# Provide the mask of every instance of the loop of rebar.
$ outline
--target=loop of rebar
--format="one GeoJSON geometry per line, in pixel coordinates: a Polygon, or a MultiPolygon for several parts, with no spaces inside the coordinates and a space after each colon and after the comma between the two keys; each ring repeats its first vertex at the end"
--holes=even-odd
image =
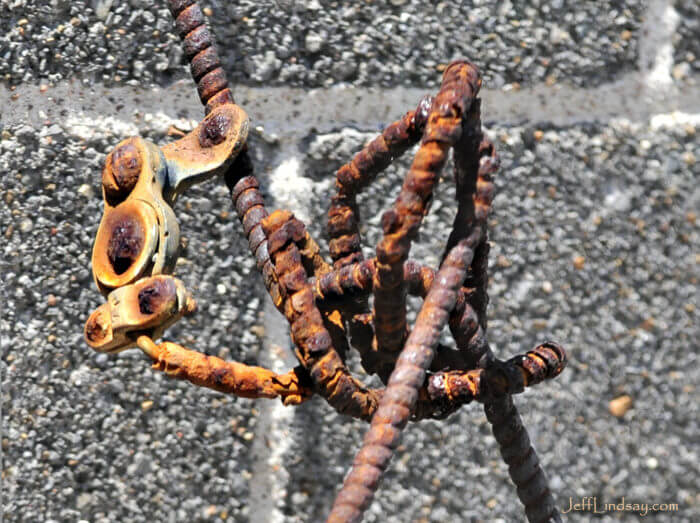
{"type": "Polygon", "coordinates": [[[403,346],[406,333],[406,286],[403,276],[403,264],[407,259],[412,241],[430,204],[439,174],[447,159],[448,150],[459,140],[462,133],[462,120],[475,98],[481,85],[481,77],[477,68],[468,62],[453,62],[445,71],[440,91],[433,101],[422,141],[404,181],[402,188],[393,207],[382,215],[383,237],[377,247],[377,269],[373,289],[376,350],[381,353],[397,354],[403,346]]]}
{"type": "MultiPolygon", "coordinates": [[[[298,404],[319,392],[338,412],[372,421],[361,448],[327,521],[338,522],[359,521],[371,500],[405,425],[410,419],[443,418],[468,402],[481,401],[530,523],[559,520],[546,479],[511,396],[559,374],[567,361],[564,349],[551,341],[506,361],[495,359],[486,339],[488,294],[488,247],[487,219],[494,196],[494,175],[500,164],[494,147],[481,130],[479,90],[482,82],[478,68],[465,60],[447,66],[438,95],[421,99],[417,108],[390,125],[336,173],[335,191],[327,217],[332,265],[326,262],[306,227],[287,210],[268,213],[243,136],[236,147],[241,150],[223,175],[256,265],[275,306],[288,319],[300,366],[285,374],[211,357],[169,342],[158,344],[141,332],[136,343],[154,362],[154,368],[192,383],[249,398],[280,398],[287,404],[298,404]],[[437,182],[451,149],[454,153],[457,211],[438,272],[407,259],[412,243],[429,208],[437,182]],[[376,258],[364,260],[362,256],[357,197],[392,161],[420,141],[420,145],[394,205],[381,217],[382,239],[376,247],[376,258]],[[368,389],[349,372],[344,360],[351,345],[360,352],[366,372],[377,374],[388,385],[382,390],[368,389]],[[423,303],[412,331],[406,323],[406,294],[421,296],[423,303]],[[440,344],[440,332],[448,324],[457,348],[440,344]],[[371,312],[368,304],[370,294],[375,298],[371,312]]],[[[221,105],[235,102],[203,14],[195,0],[167,0],[206,114],[221,105]]],[[[108,196],[131,182],[127,175],[107,180],[108,196]]],[[[199,141],[202,147],[216,145],[215,132],[199,141]]]]}

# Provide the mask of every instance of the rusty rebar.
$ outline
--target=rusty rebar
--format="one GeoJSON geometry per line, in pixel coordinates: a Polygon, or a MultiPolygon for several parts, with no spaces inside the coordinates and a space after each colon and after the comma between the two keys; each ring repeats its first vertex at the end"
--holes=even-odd
{"type": "Polygon", "coordinates": [[[358,224],[359,218],[356,199],[358,193],[365,188],[396,159],[417,142],[422,136],[433,99],[429,96],[425,96],[420,101],[416,109],[407,113],[399,120],[386,127],[379,136],[374,139],[356,154],[350,162],[340,167],[336,173],[336,194],[332,197],[328,215],[327,228],[330,252],[335,267],[339,268],[361,260],[362,256],[358,224]]]}
{"type": "Polygon", "coordinates": [[[530,523],[561,522],[560,515],[548,486],[547,480],[536,453],[530,442],[528,434],[510,395],[485,403],[484,408],[488,420],[491,424],[494,437],[498,443],[501,455],[508,467],[508,471],[512,481],[516,486],[518,497],[525,507],[527,518],[530,523]]]}
{"type": "Polygon", "coordinates": [[[371,422],[370,428],[365,436],[361,450],[357,454],[352,468],[336,498],[327,521],[333,523],[359,521],[364,511],[369,505],[377,488],[381,475],[388,465],[394,449],[398,444],[401,433],[416,407],[419,389],[423,386],[426,370],[430,366],[442,329],[448,320],[449,312],[453,307],[473,254],[473,244],[477,242],[481,232],[477,230],[467,239],[460,241],[448,255],[441,267],[420,311],[414,328],[408,338],[394,369],[371,422]]]}
{"type": "Polygon", "coordinates": [[[234,103],[233,95],[228,86],[228,81],[216,49],[212,35],[206,24],[204,14],[195,0],[168,0],[168,6],[175,21],[175,28],[183,43],[183,50],[190,63],[191,74],[197,86],[198,94],[207,114],[217,106],[226,103],[234,103]]]}
{"type": "Polygon", "coordinates": [[[308,371],[318,391],[338,412],[360,418],[369,419],[377,404],[377,394],[364,386],[352,376],[333,346],[331,336],[324,325],[322,317],[314,299],[313,294],[297,243],[305,238],[305,227],[287,211],[276,211],[262,220],[262,227],[268,239],[268,247],[282,294],[284,315],[290,323],[292,338],[297,348],[297,356],[308,371]]]}
{"type": "Polygon", "coordinates": [[[384,213],[382,220],[383,237],[377,247],[377,270],[374,283],[374,315],[376,350],[381,353],[397,354],[403,346],[406,333],[406,286],[403,276],[403,264],[407,259],[411,243],[432,199],[432,193],[440,172],[447,159],[447,153],[460,137],[462,129],[462,120],[477,94],[481,83],[481,77],[477,67],[467,62],[453,62],[445,71],[440,91],[433,101],[423,139],[405,179],[400,193],[392,209],[384,213]]]}
{"type": "Polygon", "coordinates": [[[285,405],[299,404],[311,397],[312,393],[311,385],[303,368],[297,368],[285,374],[279,374],[262,367],[251,366],[236,362],[230,362],[192,350],[170,342],[155,344],[148,336],[140,336],[137,341],[138,345],[153,361],[153,368],[163,372],[172,378],[187,380],[195,385],[209,388],[225,393],[247,398],[281,398],[285,405]]]}
{"type": "MultiPolygon", "coordinates": [[[[490,357],[486,336],[486,307],[488,303],[486,288],[488,281],[488,228],[484,226],[482,236],[478,245],[457,304],[450,319],[450,329],[458,348],[463,354],[470,368],[486,362],[490,357]]],[[[493,144],[481,135],[479,105],[475,103],[476,109],[472,115],[473,121],[472,136],[480,139],[476,149],[477,164],[461,154],[455,153],[455,172],[459,187],[461,181],[463,191],[458,192],[458,211],[450,238],[454,242],[459,236],[457,230],[468,230],[472,223],[485,221],[490,211],[495,191],[493,177],[500,165],[500,160],[493,144]],[[461,194],[464,190],[472,192],[468,195],[461,194]]],[[[469,136],[467,140],[473,148],[473,139],[469,136]]]]}
{"type": "Polygon", "coordinates": [[[433,373],[428,377],[427,394],[432,403],[442,403],[445,412],[474,401],[485,403],[501,399],[506,396],[521,393],[527,388],[557,377],[566,365],[566,354],[563,348],[552,342],[545,342],[524,354],[516,356],[506,361],[495,361],[487,368],[468,370],[455,370],[433,373]]]}

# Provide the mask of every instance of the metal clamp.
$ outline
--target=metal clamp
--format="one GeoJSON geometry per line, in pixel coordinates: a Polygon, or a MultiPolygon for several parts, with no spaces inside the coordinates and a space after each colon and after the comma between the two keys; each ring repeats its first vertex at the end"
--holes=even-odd
{"type": "Polygon", "coordinates": [[[125,333],[133,331],[163,332],[160,326],[171,323],[193,308],[192,297],[185,298],[182,283],[171,277],[156,279],[150,277],[172,274],[179,252],[180,236],[179,227],[172,207],[177,197],[189,187],[222,173],[243,147],[247,138],[249,123],[246,113],[235,104],[225,104],[213,109],[196,128],[178,141],[160,147],[139,137],[133,137],[123,141],[108,155],[102,175],[103,198],[105,203],[104,213],[98,229],[92,255],[93,277],[98,288],[109,301],[91,314],[86,325],[85,336],[89,345],[97,350],[113,352],[134,346],[134,341],[125,333]],[[138,296],[147,288],[159,288],[169,305],[157,313],[136,313],[140,303],[138,296]]]}

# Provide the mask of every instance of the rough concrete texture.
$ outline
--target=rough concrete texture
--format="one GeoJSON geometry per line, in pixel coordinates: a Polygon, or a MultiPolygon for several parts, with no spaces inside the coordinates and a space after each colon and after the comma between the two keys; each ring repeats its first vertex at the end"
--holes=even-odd
{"type": "MultiPolygon", "coordinates": [[[[394,0],[387,2],[272,1],[247,0],[239,2],[201,2],[214,13],[211,25],[217,34],[225,63],[233,81],[251,84],[314,87],[346,82],[358,85],[438,85],[440,67],[459,56],[478,57],[489,83],[496,88],[510,83],[529,84],[564,81],[570,84],[592,86],[615,79],[623,72],[635,69],[644,1],[578,1],[574,7],[568,1],[507,1],[425,2],[421,0],[394,0]]],[[[169,14],[163,2],[97,0],[33,2],[13,0],[10,10],[0,14],[7,51],[0,63],[0,77],[11,83],[47,81],[53,82],[78,77],[104,83],[165,83],[185,75],[181,51],[173,43],[169,14]]]]}
{"type": "MultiPolygon", "coordinates": [[[[700,521],[698,425],[698,338],[700,122],[694,2],[653,0],[642,11],[641,4],[541,2],[551,12],[537,20],[521,2],[472,3],[464,39],[456,30],[465,20],[460,7],[396,1],[366,4],[371,23],[350,3],[278,2],[211,7],[224,15],[213,26],[228,44],[225,54],[231,76],[249,83],[236,97],[255,119],[251,150],[270,208],[290,208],[321,241],[334,170],[382,127],[408,109],[440,78],[436,66],[466,51],[487,71],[483,109],[485,126],[502,156],[491,228],[489,339],[499,355],[517,354],[550,337],[564,343],[572,361],[561,376],[516,398],[561,508],[590,495],[601,502],[679,503],[679,512],[647,515],[653,521],[700,521]],[[610,399],[629,394],[633,407],[618,419],[607,410],[610,399]],[[531,38],[538,40],[534,58],[513,62],[531,38]],[[550,34],[555,25],[574,38],[553,43],[550,34]],[[515,81],[533,84],[522,91],[493,89],[515,81]],[[306,88],[340,81],[358,85],[314,90],[306,88]],[[393,22],[404,33],[386,38],[384,26],[393,22]],[[354,76],[343,77],[342,60],[356,64],[354,76]],[[566,84],[602,85],[597,90],[565,88],[566,84]],[[424,41],[407,36],[421,29],[432,35],[424,41]],[[539,62],[558,53],[559,59],[543,70],[539,62]],[[278,89],[256,87],[266,75],[278,89]],[[375,86],[402,85],[384,94],[375,86]]],[[[94,354],[82,341],[83,320],[102,302],[89,274],[90,251],[102,210],[98,178],[105,155],[123,138],[137,133],[159,143],[167,142],[170,125],[190,129],[201,114],[191,83],[171,83],[185,75],[167,11],[145,2],[33,2],[13,0],[0,17],[0,101],[3,107],[0,134],[1,323],[3,517],[7,521],[149,521],[322,522],[367,427],[337,415],[318,398],[294,410],[273,401],[249,401],[221,395],[157,375],[137,351],[111,357],[94,354]],[[46,91],[23,84],[47,83],[46,91]]],[[[199,311],[168,331],[167,338],[224,358],[286,369],[293,365],[286,323],[269,303],[222,184],[210,182],[187,193],[175,206],[186,245],[176,272],[198,299],[199,311]]],[[[365,520],[369,522],[525,521],[480,405],[469,405],[444,422],[411,423],[365,520]]],[[[411,256],[435,264],[453,216],[451,172],[447,169],[411,256]]],[[[410,160],[403,157],[360,198],[366,254],[373,253],[381,213],[392,203],[410,160]]],[[[600,515],[599,521],[638,521],[636,513],[600,515]]],[[[592,513],[568,513],[571,521],[590,521],[592,513]]]]}
{"type": "Polygon", "coordinates": [[[675,60],[676,64],[673,71],[673,77],[679,80],[689,77],[691,71],[696,74],[700,69],[700,4],[694,0],[676,0],[673,5],[679,16],[677,31],[673,38],[675,50],[675,60]]]}

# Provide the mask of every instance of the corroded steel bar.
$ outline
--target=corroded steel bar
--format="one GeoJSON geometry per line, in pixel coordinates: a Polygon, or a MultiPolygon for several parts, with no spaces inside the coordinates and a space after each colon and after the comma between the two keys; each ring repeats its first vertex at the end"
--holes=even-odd
{"type": "Polygon", "coordinates": [[[488,277],[488,257],[490,249],[488,241],[488,231],[486,231],[483,240],[475,251],[475,257],[473,261],[469,277],[465,284],[471,289],[469,302],[476,312],[481,328],[486,332],[487,324],[487,316],[486,312],[489,299],[487,291],[488,277]]]}
{"type": "Polygon", "coordinates": [[[474,292],[470,289],[463,287],[458,297],[457,303],[450,316],[449,325],[452,335],[455,340],[458,350],[462,353],[466,363],[466,368],[474,368],[477,366],[484,366],[479,363],[490,360],[490,352],[486,338],[486,333],[480,324],[478,315],[470,303],[469,298],[474,292]]]}
{"type": "Polygon", "coordinates": [[[462,131],[453,151],[455,185],[456,184],[457,213],[443,253],[443,259],[458,241],[468,235],[471,230],[476,219],[475,209],[478,172],[480,163],[479,144],[482,138],[480,115],[480,99],[475,99],[461,123],[462,131]]]}
{"type": "MultiPolygon", "coordinates": [[[[322,316],[323,322],[331,337],[332,343],[339,356],[344,360],[349,351],[349,346],[343,318],[343,311],[348,307],[342,307],[339,303],[333,304],[329,302],[322,302],[317,304],[322,316]]],[[[303,238],[299,241],[298,246],[303,265],[308,275],[313,275],[314,278],[319,278],[327,274],[332,271],[331,267],[323,258],[320,254],[320,248],[310,235],[306,229],[303,238]]]]}
{"type": "MultiPolygon", "coordinates": [[[[361,244],[358,225],[359,215],[356,199],[357,194],[396,158],[402,154],[419,140],[423,132],[433,97],[425,96],[419,103],[415,111],[410,111],[399,120],[391,124],[378,136],[353,157],[352,161],[341,167],[336,174],[336,194],[332,197],[328,217],[327,228],[330,252],[336,269],[362,260],[361,244]]],[[[374,331],[372,324],[362,319],[368,311],[368,302],[366,296],[360,296],[347,302],[338,310],[347,322],[352,343],[361,355],[363,367],[370,373],[376,372],[379,365],[377,354],[371,350],[374,331]]]]}
{"type": "MultiPolygon", "coordinates": [[[[487,139],[483,139],[479,145],[479,163],[476,190],[473,201],[475,219],[486,219],[490,209],[495,189],[493,182],[493,176],[500,166],[500,159],[492,143],[487,139]]],[[[489,251],[488,236],[488,230],[485,229],[483,238],[476,250],[471,269],[465,282],[465,286],[474,289],[469,301],[477,314],[481,328],[485,331],[487,327],[487,319],[486,310],[488,302],[487,286],[488,282],[488,255],[489,251]]],[[[479,355],[474,354],[476,361],[479,355]]]]}
{"type": "Polygon", "coordinates": [[[374,279],[374,306],[376,349],[381,353],[396,354],[403,346],[406,330],[406,286],[403,276],[403,263],[407,259],[411,244],[431,200],[434,186],[447,157],[448,150],[460,138],[462,118],[475,98],[481,83],[480,73],[475,66],[467,62],[454,62],[445,71],[440,91],[433,102],[422,142],[404,182],[400,193],[392,209],[384,213],[382,220],[383,237],[377,247],[377,272],[374,279]]]}
{"type": "Polygon", "coordinates": [[[334,345],[342,356],[348,346],[344,323],[347,323],[350,338],[352,345],[360,354],[363,368],[369,373],[376,372],[377,366],[376,354],[370,349],[374,333],[371,316],[368,312],[367,297],[370,291],[364,292],[358,285],[367,287],[367,275],[371,284],[371,273],[373,269],[373,260],[368,260],[355,263],[327,273],[310,281],[318,306],[323,313],[325,322],[334,339],[334,345]],[[330,313],[334,315],[334,321],[331,321],[330,313]],[[338,332],[341,328],[343,336],[338,332]],[[319,294],[323,292],[327,295],[319,294]]]}
{"type": "MultiPolygon", "coordinates": [[[[376,273],[376,259],[370,259],[354,263],[326,273],[320,278],[310,280],[317,300],[338,300],[368,295],[373,290],[373,279],[376,273]]],[[[404,263],[404,280],[406,281],[408,294],[425,298],[435,275],[435,271],[415,261],[410,260],[404,263]]]]}
{"type": "Polygon", "coordinates": [[[352,161],[342,166],[336,173],[336,194],[332,197],[328,217],[327,227],[330,252],[336,269],[362,260],[358,222],[358,215],[356,199],[357,194],[374,180],[378,174],[418,141],[422,135],[433,98],[426,95],[419,103],[416,110],[408,112],[399,120],[386,127],[378,137],[373,140],[354,156],[352,161]]]}
{"type": "Polygon", "coordinates": [[[275,306],[280,309],[282,302],[282,297],[276,275],[268,253],[267,242],[261,223],[264,218],[268,216],[263,197],[259,190],[259,183],[253,174],[252,164],[247,155],[239,155],[225,175],[226,182],[230,189],[234,207],[243,227],[243,231],[248,241],[250,251],[254,256],[257,268],[261,272],[265,286],[275,306]]]}
{"type": "MultiPolygon", "coordinates": [[[[312,278],[310,282],[314,289],[315,299],[322,301],[332,301],[369,295],[373,289],[373,279],[376,273],[376,259],[368,259],[325,273],[319,278],[312,278]]],[[[407,291],[409,295],[425,298],[435,276],[435,272],[432,268],[425,266],[414,260],[409,260],[404,263],[404,279],[407,285],[407,291]]],[[[463,287],[458,298],[458,305],[465,300],[467,295],[471,290],[463,287]]]]}
{"type": "MultiPolygon", "coordinates": [[[[175,23],[176,30],[183,42],[183,49],[190,62],[191,75],[197,86],[199,96],[207,114],[220,104],[235,103],[212,36],[206,25],[204,16],[196,0],[168,0],[168,6],[175,23]]],[[[254,176],[254,171],[246,144],[225,173],[225,179],[231,193],[238,216],[241,221],[258,269],[262,272],[265,284],[274,302],[279,293],[266,249],[266,243],[259,227],[259,221],[269,213],[265,210],[263,197],[258,190],[260,186],[254,176]]]]}
{"type": "Polygon", "coordinates": [[[504,362],[495,362],[485,369],[439,372],[432,374],[428,379],[427,392],[431,402],[444,403],[445,409],[453,409],[475,400],[481,402],[491,402],[505,396],[523,392],[526,387],[530,387],[558,376],[566,365],[566,354],[562,347],[550,341],[534,348],[523,355],[516,356],[504,362]]]}
{"type": "MultiPolygon", "coordinates": [[[[524,505],[529,522],[561,521],[535,451],[530,444],[527,432],[509,394],[501,397],[490,398],[485,401],[484,408],[503,457],[509,468],[509,474],[516,487],[519,498],[524,505]]],[[[486,308],[488,303],[488,237],[485,229],[484,237],[476,250],[471,269],[464,285],[473,291],[466,293],[465,309],[457,325],[451,322],[451,329],[459,347],[472,362],[484,368],[488,374],[505,368],[495,361],[485,337],[487,322],[486,308]]],[[[483,139],[479,149],[480,161],[476,192],[474,198],[475,216],[480,213],[484,219],[487,215],[493,196],[492,174],[497,170],[499,161],[492,144],[483,139]]],[[[555,344],[548,344],[533,357],[522,360],[523,367],[530,373],[533,381],[537,381],[540,377],[559,374],[565,361],[565,353],[555,344]]],[[[517,374],[511,373],[512,378],[516,378],[517,374]]]]}
{"type": "Polygon", "coordinates": [[[449,254],[441,267],[420,311],[414,328],[408,338],[404,349],[398,359],[363,442],[362,448],[356,456],[353,466],[336,498],[327,521],[331,523],[354,521],[359,521],[364,511],[369,505],[377,488],[381,475],[388,465],[394,448],[398,445],[400,434],[414,411],[419,397],[419,391],[425,379],[426,369],[430,366],[442,329],[448,320],[449,312],[454,305],[458,291],[461,286],[473,255],[473,244],[479,240],[479,233],[475,232],[468,238],[458,243],[449,254]]]}
{"type": "MultiPolygon", "coordinates": [[[[268,251],[268,241],[261,222],[269,215],[265,208],[263,195],[259,192],[259,183],[253,174],[253,167],[248,155],[240,154],[225,175],[226,182],[230,189],[236,211],[249,244],[250,251],[255,257],[257,268],[261,273],[266,287],[275,306],[284,314],[284,291],[281,287],[268,251]]],[[[299,252],[301,261],[315,277],[321,277],[331,269],[321,258],[318,246],[305,229],[299,240],[299,252]]],[[[335,312],[327,308],[321,308],[323,325],[331,337],[334,346],[339,353],[336,358],[348,352],[347,341],[342,323],[335,312]]],[[[364,415],[369,417],[376,406],[375,401],[364,415]]]]}
{"type": "MultiPolygon", "coordinates": [[[[468,272],[460,298],[450,319],[450,329],[459,350],[463,353],[469,368],[477,366],[481,360],[489,360],[488,346],[485,335],[486,325],[486,308],[488,301],[486,286],[488,282],[488,230],[483,226],[483,233],[468,272]]],[[[478,161],[475,166],[471,159],[455,152],[455,167],[457,180],[465,189],[473,191],[469,197],[458,192],[459,206],[450,240],[455,241],[460,235],[454,231],[469,229],[476,223],[485,223],[491,208],[495,190],[493,177],[501,163],[494,146],[489,140],[482,137],[480,131],[474,135],[480,138],[477,150],[478,161]]],[[[480,125],[478,104],[471,117],[474,126],[480,125]]]]}
{"type": "Polygon", "coordinates": [[[211,34],[205,23],[205,18],[196,0],[168,0],[168,5],[175,22],[176,31],[183,41],[183,50],[190,63],[191,74],[197,85],[198,94],[207,114],[218,105],[234,102],[233,94],[229,88],[225,72],[222,66],[211,34]]]}
{"type": "Polygon", "coordinates": [[[276,211],[261,221],[264,232],[268,239],[268,248],[282,293],[282,310],[291,326],[292,338],[297,348],[297,356],[308,371],[318,391],[338,412],[356,417],[368,419],[377,406],[377,394],[365,387],[351,375],[333,346],[331,336],[325,327],[319,310],[316,306],[312,292],[297,244],[305,238],[305,228],[289,211],[276,211]]]}
{"type": "MultiPolygon", "coordinates": [[[[554,523],[561,522],[560,515],[548,486],[547,480],[536,453],[530,443],[529,436],[510,394],[504,396],[488,398],[484,403],[484,409],[503,458],[508,467],[509,475],[515,486],[519,498],[525,507],[527,518],[530,523],[554,523]]],[[[536,357],[524,358],[518,363],[534,383],[540,380],[556,376],[563,368],[566,362],[566,355],[563,348],[549,341],[536,349],[536,357]]],[[[487,345],[482,363],[488,372],[499,367],[487,345]]]]}
{"type": "Polygon", "coordinates": [[[317,301],[338,301],[349,298],[355,298],[370,295],[372,288],[372,282],[375,271],[374,259],[370,259],[354,263],[332,271],[319,278],[312,279],[310,282],[314,290],[314,294],[317,301]]]}
{"type": "Polygon", "coordinates": [[[516,486],[518,496],[525,507],[527,518],[530,523],[561,522],[559,512],[548,486],[546,477],[534,449],[531,445],[529,437],[510,395],[484,404],[487,419],[491,423],[494,436],[498,443],[502,457],[508,466],[509,475],[516,486]]]}
{"type": "Polygon", "coordinates": [[[278,374],[264,368],[251,366],[235,362],[228,362],[216,357],[200,353],[170,342],[155,344],[149,336],[140,336],[137,340],[138,347],[154,361],[153,368],[162,371],[172,378],[183,379],[197,385],[246,398],[273,398],[280,397],[285,405],[297,405],[311,397],[312,391],[304,370],[297,368],[285,374],[278,374]]]}

